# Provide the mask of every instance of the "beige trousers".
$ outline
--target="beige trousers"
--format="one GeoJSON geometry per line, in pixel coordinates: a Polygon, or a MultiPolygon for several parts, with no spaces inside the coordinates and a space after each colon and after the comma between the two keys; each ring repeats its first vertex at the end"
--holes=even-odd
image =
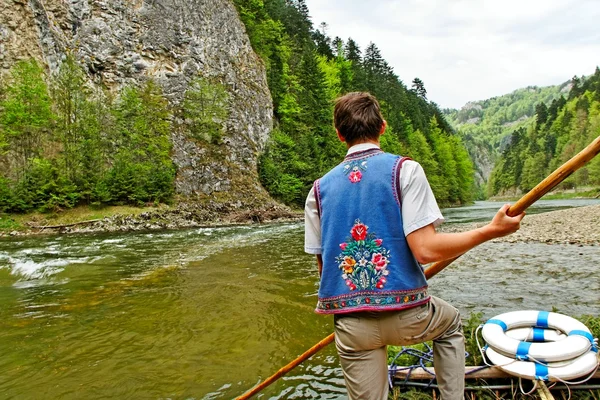
{"type": "Polygon", "coordinates": [[[465,360],[464,339],[460,317],[458,310],[439,298],[432,297],[429,303],[405,310],[381,312],[361,312],[334,315],[335,339],[350,400],[387,400],[388,390],[387,345],[410,345],[433,340],[434,362],[437,382],[443,400],[456,400],[464,398],[464,370],[465,360]]]}

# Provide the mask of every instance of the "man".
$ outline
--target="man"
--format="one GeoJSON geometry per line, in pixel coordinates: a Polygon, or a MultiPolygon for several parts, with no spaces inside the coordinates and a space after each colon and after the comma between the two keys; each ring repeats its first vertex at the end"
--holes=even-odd
{"type": "Polygon", "coordinates": [[[464,388],[464,339],[459,312],[446,302],[427,293],[427,284],[421,265],[455,257],[484,242],[517,231],[524,214],[514,217],[506,216],[509,205],[502,207],[488,225],[467,232],[447,234],[438,233],[435,228],[444,220],[423,171],[417,162],[381,151],[378,138],[385,132],[386,126],[377,101],[371,94],[356,92],[345,95],[337,100],[334,110],[334,123],[339,140],[347,144],[348,152],[344,161],[315,182],[306,200],[305,252],[317,255],[320,278],[317,313],[334,314],[336,344],[350,399],[387,399],[387,345],[407,345],[434,340],[434,358],[441,395],[444,400],[462,399],[464,388]]]}

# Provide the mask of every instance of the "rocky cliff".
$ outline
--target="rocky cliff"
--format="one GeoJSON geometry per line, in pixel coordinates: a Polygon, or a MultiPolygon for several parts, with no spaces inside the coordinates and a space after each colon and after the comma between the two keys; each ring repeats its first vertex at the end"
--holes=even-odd
{"type": "Polygon", "coordinates": [[[3,0],[0,4],[0,73],[6,73],[16,60],[32,57],[46,65],[50,73],[56,72],[67,51],[75,55],[84,67],[92,83],[102,85],[116,92],[124,85],[152,78],[161,85],[170,102],[179,103],[190,79],[199,76],[224,84],[229,94],[228,118],[224,123],[224,135],[221,146],[211,146],[187,139],[176,131],[172,133],[173,159],[178,168],[176,191],[183,199],[219,199],[236,207],[268,198],[258,182],[256,167],[258,154],[262,151],[272,126],[272,103],[262,62],[254,53],[234,6],[227,0],[119,0],[115,1],[85,0],[3,0]]]}

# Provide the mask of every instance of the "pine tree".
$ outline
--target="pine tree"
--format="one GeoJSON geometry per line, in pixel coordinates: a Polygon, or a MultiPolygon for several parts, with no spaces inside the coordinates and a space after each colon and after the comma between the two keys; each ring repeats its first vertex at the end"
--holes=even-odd
{"type": "Polygon", "coordinates": [[[320,24],[319,30],[315,30],[312,34],[316,47],[317,53],[321,55],[325,56],[329,59],[334,59],[334,54],[333,50],[337,48],[332,48],[332,44],[331,39],[327,36],[326,32],[327,28],[327,24],[324,22],[320,24]]]}
{"type": "Polygon", "coordinates": [[[536,105],[535,111],[536,117],[536,129],[540,129],[541,125],[545,123],[548,118],[548,109],[545,103],[541,102],[536,105]]]}
{"type": "Polygon", "coordinates": [[[360,48],[352,38],[348,38],[345,48],[345,58],[350,61],[354,63],[361,63],[362,59],[360,48]]]}
{"type": "Polygon", "coordinates": [[[427,95],[427,92],[424,85],[423,81],[417,77],[412,81],[412,90],[419,96],[425,99],[426,99],[427,95]]]}

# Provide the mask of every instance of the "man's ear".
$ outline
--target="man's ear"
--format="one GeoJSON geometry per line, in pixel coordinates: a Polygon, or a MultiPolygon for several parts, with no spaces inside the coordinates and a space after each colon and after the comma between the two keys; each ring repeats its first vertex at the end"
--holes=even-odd
{"type": "Polygon", "coordinates": [[[379,133],[380,136],[384,134],[387,127],[387,121],[385,120],[384,119],[379,133]]]}
{"type": "Polygon", "coordinates": [[[341,142],[345,142],[346,140],[340,133],[338,129],[336,129],[336,132],[338,137],[341,142]]]}

